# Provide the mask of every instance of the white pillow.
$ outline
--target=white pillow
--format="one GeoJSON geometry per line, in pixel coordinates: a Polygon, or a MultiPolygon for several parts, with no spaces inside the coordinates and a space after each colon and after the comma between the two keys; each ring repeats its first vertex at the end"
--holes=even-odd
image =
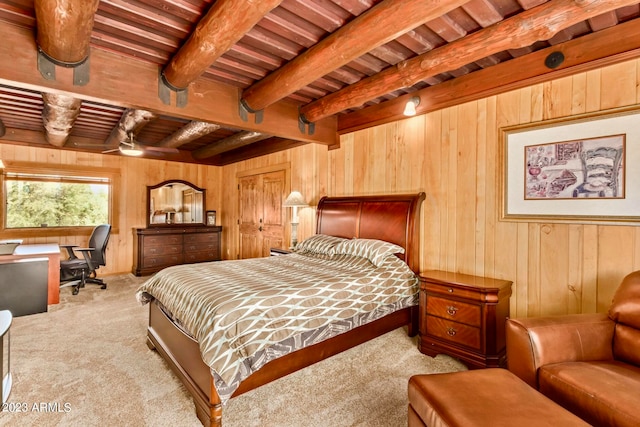
{"type": "Polygon", "coordinates": [[[378,268],[387,256],[404,253],[404,248],[399,246],[382,240],[353,238],[349,240],[344,241],[335,247],[335,254],[345,254],[367,258],[372,263],[378,268]]]}

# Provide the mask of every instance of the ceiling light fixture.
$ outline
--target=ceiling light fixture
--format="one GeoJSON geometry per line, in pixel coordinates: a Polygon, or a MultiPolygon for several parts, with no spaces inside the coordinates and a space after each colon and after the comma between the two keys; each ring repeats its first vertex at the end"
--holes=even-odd
{"type": "Polygon", "coordinates": [[[417,114],[416,108],[420,103],[420,98],[416,96],[412,96],[406,104],[403,114],[406,116],[413,116],[417,114]]]}
{"type": "Polygon", "coordinates": [[[134,142],[133,133],[129,133],[129,141],[121,141],[119,146],[119,150],[123,155],[132,156],[140,156],[145,152],[134,142]]]}

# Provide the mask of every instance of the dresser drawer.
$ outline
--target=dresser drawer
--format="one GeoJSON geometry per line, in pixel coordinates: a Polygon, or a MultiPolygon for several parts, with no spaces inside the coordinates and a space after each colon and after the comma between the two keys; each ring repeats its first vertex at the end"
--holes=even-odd
{"type": "Polygon", "coordinates": [[[216,261],[220,259],[219,255],[217,250],[211,250],[209,251],[188,252],[184,254],[184,258],[186,263],[190,263],[212,261],[216,261]]]}
{"type": "Polygon", "coordinates": [[[217,253],[218,248],[218,244],[214,242],[194,242],[192,243],[184,243],[184,249],[185,253],[193,252],[208,251],[216,251],[217,253]]]}
{"type": "Polygon", "coordinates": [[[202,233],[200,234],[184,234],[184,240],[185,244],[190,243],[197,243],[199,244],[208,242],[217,244],[219,240],[219,233],[202,233]]]}
{"type": "Polygon", "coordinates": [[[477,350],[481,350],[481,329],[460,323],[447,320],[433,316],[427,314],[427,334],[441,339],[463,345],[477,350]]]}
{"type": "Polygon", "coordinates": [[[144,247],[151,246],[176,245],[182,244],[182,235],[151,235],[147,236],[144,236],[144,247]]]}
{"type": "Polygon", "coordinates": [[[145,268],[162,267],[179,264],[183,264],[183,256],[180,252],[180,254],[173,255],[153,256],[145,257],[143,261],[143,267],[145,268]]]}
{"type": "Polygon", "coordinates": [[[150,256],[171,255],[182,254],[183,250],[183,244],[172,244],[174,245],[166,244],[168,245],[154,246],[145,246],[143,252],[143,256],[146,258],[150,256]]]}
{"type": "Polygon", "coordinates": [[[477,327],[481,327],[482,315],[481,306],[462,302],[454,300],[427,295],[427,313],[431,315],[477,327]]]}

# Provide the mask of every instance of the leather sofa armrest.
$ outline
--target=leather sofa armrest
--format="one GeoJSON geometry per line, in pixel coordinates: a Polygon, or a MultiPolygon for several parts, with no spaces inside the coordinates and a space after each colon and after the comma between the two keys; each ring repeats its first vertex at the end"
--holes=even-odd
{"type": "Polygon", "coordinates": [[[604,313],[525,318],[521,319],[507,319],[506,328],[506,348],[508,369],[533,387],[538,388],[537,374],[539,368],[545,365],[562,362],[575,361],[613,360],[613,338],[615,323],[604,313]]]}

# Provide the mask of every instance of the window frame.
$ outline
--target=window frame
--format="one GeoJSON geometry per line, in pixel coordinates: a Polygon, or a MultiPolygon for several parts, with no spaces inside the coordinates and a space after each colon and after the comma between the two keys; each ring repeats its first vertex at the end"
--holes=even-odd
{"type": "Polygon", "coordinates": [[[6,210],[7,196],[5,192],[5,174],[7,173],[63,176],[71,178],[76,177],[86,177],[107,178],[109,182],[108,215],[112,228],[112,233],[117,234],[117,225],[119,221],[120,208],[119,203],[120,185],[120,169],[113,168],[95,167],[71,165],[54,165],[47,163],[24,162],[14,161],[4,161],[6,167],[0,171],[0,190],[2,205],[0,212],[0,233],[8,238],[25,238],[59,236],[67,236],[90,235],[94,226],[39,227],[25,228],[6,228],[6,210]]]}

